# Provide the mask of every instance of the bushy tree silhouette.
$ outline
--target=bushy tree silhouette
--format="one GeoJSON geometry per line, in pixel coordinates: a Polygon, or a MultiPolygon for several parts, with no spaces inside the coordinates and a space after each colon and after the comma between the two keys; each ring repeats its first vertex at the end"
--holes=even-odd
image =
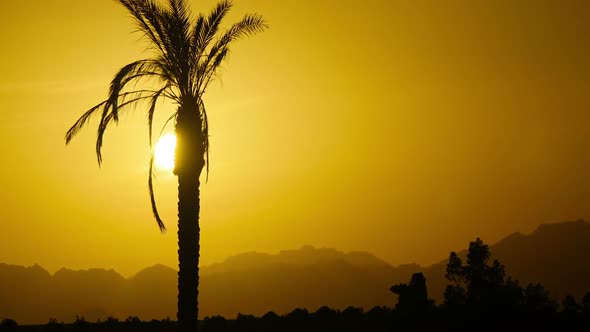
{"type": "Polygon", "coordinates": [[[411,314],[424,313],[433,306],[433,302],[428,299],[426,280],[423,273],[414,273],[412,276],[409,284],[402,283],[394,285],[390,289],[390,291],[398,295],[398,301],[396,308],[400,313],[407,314],[411,314]]]}
{"type": "Polygon", "coordinates": [[[541,284],[537,283],[538,284],[529,284],[524,290],[524,304],[528,312],[539,313],[548,313],[555,312],[557,308],[557,304],[551,297],[548,291],[541,284]]]}
{"type": "Polygon", "coordinates": [[[562,303],[562,311],[566,313],[577,313],[581,311],[582,310],[582,306],[581,305],[577,303],[576,299],[571,295],[566,295],[563,300],[562,303]]]}
{"type": "Polygon", "coordinates": [[[203,332],[207,332],[224,331],[227,329],[227,321],[224,317],[220,316],[216,315],[218,316],[206,317],[203,321],[202,327],[203,331],[203,332]]]}
{"type": "Polygon", "coordinates": [[[257,325],[257,321],[255,316],[248,314],[238,314],[235,321],[235,328],[240,331],[248,332],[252,332],[256,331],[257,325]]]}
{"type": "MultiPolygon", "coordinates": [[[[229,27],[227,31],[220,33],[220,25],[232,6],[231,0],[222,0],[208,16],[201,14],[193,19],[186,0],[170,0],[164,5],[153,0],[117,0],[128,10],[141,32],[145,35],[153,54],[151,58],[135,61],[121,68],[110,84],[108,98],[83,114],[66,134],[66,145],[80,131],[92,116],[100,114],[100,121],[97,132],[96,153],[99,165],[102,161],[101,149],[105,132],[108,126],[118,122],[121,113],[138,103],[149,102],[147,109],[150,147],[152,143],[152,126],[158,100],[162,98],[169,98],[179,106],[169,119],[175,121],[175,130],[177,141],[174,172],[178,177],[178,252],[179,262],[178,285],[178,321],[182,330],[198,330],[198,284],[199,246],[200,176],[204,167],[209,168],[209,130],[207,113],[202,98],[209,84],[216,74],[220,65],[230,52],[229,46],[233,41],[259,32],[267,27],[262,17],[258,15],[248,15],[229,27]],[[157,88],[135,89],[136,83],[147,83],[156,84],[157,88]]],[[[154,158],[152,153],[149,170],[148,185],[153,214],[161,231],[166,229],[156,206],[152,183],[154,158]]]]}
{"type": "Polygon", "coordinates": [[[341,314],[343,322],[346,327],[346,330],[359,331],[363,329],[365,321],[365,317],[363,309],[357,307],[349,306],[343,310],[341,314]]]}
{"type": "Polygon", "coordinates": [[[490,255],[489,247],[478,238],[470,243],[467,255],[467,261],[465,265],[455,252],[450,253],[445,276],[450,283],[445,290],[444,304],[448,306],[465,305],[478,310],[502,310],[522,302],[522,290],[516,281],[506,277],[505,268],[497,259],[489,265],[490,255]]]}
{"type": "Polygon", "coordinates": [[[588,314],[590,314],[590,292],[588,292],[583,296],[582,301],[582,307],[584,312],[588,314]]]}
{"type": "Polygon", "coordinates": [[[0,330],[5,331],[10,331],[14,330],[18,327],[18,323],[14,320],[9,318],[5,318],[0,321],[0,330]]]}

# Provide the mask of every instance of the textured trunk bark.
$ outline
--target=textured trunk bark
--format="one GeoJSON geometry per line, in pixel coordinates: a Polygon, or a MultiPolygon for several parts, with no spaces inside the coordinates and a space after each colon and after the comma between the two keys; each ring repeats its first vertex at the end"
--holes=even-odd
{"type": "Polygon", "coordinates": [[[178,285],[178,311],[177,316],[180,329],[181,332],[193,331],[198,331],[198,299],[200,238],[199,216],[200,206],[199,195],[200,191],[199,186],[199,179],[186,174],[179,174],[178,179],[179,186],[178,187],[179,196],[178,209],[178,244],[179,248],[178,253],[179,262],[178,285]]]}
{"type": "Polygon", "coordinates": [[[193,332],[198,331],[198,302],[200,239],[199,214],[200,210],[200,183],[199,178],[204,165],[204,146],[202,140],[202,122],[196,101],[192,98],[186,98],[179,108],[176,129],[177,142],[175,160],[175,173],[178,177],[178,247],[179,270],[178,277],[178,308],[177,317],[180,332],[193,332]]]}

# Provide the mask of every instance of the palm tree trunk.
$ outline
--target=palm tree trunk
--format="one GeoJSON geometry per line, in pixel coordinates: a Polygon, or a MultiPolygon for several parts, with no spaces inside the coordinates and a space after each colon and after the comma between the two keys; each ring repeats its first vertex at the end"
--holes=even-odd
{"type": "Polygon", "coordinates": [[[178,254],[179,263],[178,282],[178,309],[177,316],[179,327],[181,332],[193,332],[198,331],[198,301],[200,236],[199,220],[200,202],[199,194],[200,194],[198,174],[197,177],[182,173],[178,175],[178,191],[179,195],[178,210],[178,243],[179,247],[178,254]]]}
{"type": "Polygon", "coordinates": [[[177,142],[175,160],[175,173],[178,177],[178,243],[179,247],[178,254],[179,263],[178,282],[178,309],[177,316],[180,332],[193,332],[198,331],[198,301],[200,238],[199,216],[200,208],[200,183],[199,178],[204,165],[201,121],[196,101],[192,98],[187,98],[178,111],[176,130],[177,142]]]}

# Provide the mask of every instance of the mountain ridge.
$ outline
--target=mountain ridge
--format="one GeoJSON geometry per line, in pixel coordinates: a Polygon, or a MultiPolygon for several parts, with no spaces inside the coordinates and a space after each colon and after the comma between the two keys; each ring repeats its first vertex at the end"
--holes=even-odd
{"type": "MultiPolygon", "coordinates": [[[[260,315],[272,310],[278,313],[286,313],[297,307],[304,307],[311,311],[325,305],[338,309],[353,305],[368,309],[377,305],[394,306],[396,297],[388,291],[394,283],[407,282],[413,272],[424,272],[429,294],[440,303],[446,282],[444,278],[446,259],[427,267],[411,263],[394,266],[367,252],[343,252],[330,248],[317,248],[307,245],[297,249],[283,250],[275,254],[249,252],[231,256],[221,262],[202,267],[200,295],[202,316],[221,314],[233,318],[238,312],[260,315]]],[[[11,317],[22,323],[46,323],[51,316],[64,321],[71,321],[78,314],[89,320],[103,319],[109,316],[124,318],[131,315],[146,319],[160,319],[175,316],[177,271],[171,267],[159,264],[144,268],[128,278],[123,277],[113,269],[94,268],[83,270],[60,269],[52,274],[37,264],[27,267],[0,263],[0,317],[11,317]]],[[[541,282],[558,299],[567,294],[580,295],[590,290],[590,264],[583,253],[590,252],[590,223],[578,221],[541,225],[530,234],[512,233],[489,247],[492,255],[506,265],[507,273],[520,280],[522,284],[541,282]]],[[[463,249],[458,255],[463,256],[467,253],[463,249]]]]}

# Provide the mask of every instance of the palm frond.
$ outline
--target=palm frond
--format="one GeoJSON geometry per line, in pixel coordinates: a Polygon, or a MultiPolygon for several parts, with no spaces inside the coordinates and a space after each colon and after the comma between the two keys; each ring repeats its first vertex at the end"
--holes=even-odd
{"type": "Polygon", "coordinates": [[[190,63],[191,72],[189,77],[190,81],[189,83],[191,87],[193,87],[197,69],[200,57],[200,52],[202,53],[201,37],[202,31],[204,28],[205,21],[205,17],[203,14],[199,14],[194,25],[193,32],[191,36],[189,56],[188,59],[190,63]]]}
{"type": "Polygon", "coordinates": [[[194,92],[202,95],[221,62],[226,58],[229,53],[229,47],[230,43],[241,38],[248,37],[265,30],[268,26],[263,17],[257,14],[247,14],[239,21],[233,24],[211,47],[208,54],[203,62],[199,63],[196,75],[198,76],[195,80],[197,83],[194,92]]]}
{"type": "MultiPolygon", "coordinates": [[[[65,138],[66,145],[70,143],[70,142],[79,132],[87,123],[92,116],[102,107],[109,102],[109,100],[105,100],[91,108],[82,115],[66,133],[65,138]]],[[[148,90],[138,90],[121,94],[120,97],[124,98],[130,95],[135,95],[139,93],[153,93],[156,91],[148,90]]]]}
{"type": "Polygon", "coordinates": [[[104,105],[107,101],[106,100],[96,105],[84,113],[74,124],[66,133],[65,138],[66,145],[70,143],[73,138],[84,126],[88,121],[92,115],[104,105]]]}
{"type": "MultiPolygon", "coordinates": [[[[104,135],[109,124],[114,121],[114,113],[105,113],[103,110],[103,115],[97,129],[97,137],[95,147],[98,163],[100,167],[102,163],[102,147],[104,135]]],[[[126,107],[130,105],[135,105],[137,102],[152,98],[154,96],[139,96],[141,97],[134,98],[119,105],[119,110],[122,110],[126,107]]]]}
{"type": "Polygon", "coordinates": [[[207,87],[220,65],[223,61],[229,54],[229,47],[225,47],[220,50],[212,60],[214,62],[208,62],[204,63],[201,72],[202,79],[200,80],[201,84],[197,86],[195,93],[200,99],[205,92],[207,87]]]}
{"type": "Polygon", "coordinates": [[[128,9],[132,16],[134,18],[139,29],[139,31],[143,32],[148,38],[152,46],[159,50],[163,53],[165,52],[162,42],[161,37],[158,33],[157,29],[153,25],[146,17],[150,9],[157,7],[153,1],[147,0],[118,0],[122,5],[128,9]]]}
{"type": "Polygon", "coordinates": [[[170,0],[170,10],[162,13],[164,20],[166,23],[165,28],[166,34],[172,46],[169,55],[174,64],[173,71],[178,81],[178,86],[182,94],[186,95],[191,92],[187,88],[189,82],[190,66],[189,56],[190,58],[190,22],[188,13],[179,0],[170,0]]]}
{"type": "Polygon", "coordinates": [[[151,103],[150,107],[148,111],[148,118],[149,138],[149,142],[150,150],[152,149],[153,143],[152,139],[153,135],[152,132],[153,124],[153,120],[155,112],[155,109],[157,101],[160,96],[169,86],[168,85],[163,88],[157,91],[152,97],[151,103]]]}
{"type": "Polygon", "coordinates": [[[152,153],[149,164],[149,168],[148,187],[150,198],[151,206],[153,215],[161,232],[164,233],[166,232],[166,228],[164,223],[160,216],[156,203],[154,190],[153,185],[153,181],[154,175],[153,171],[154,161],[155,156],[153,152],[152,153]]]}
{"type": "Polygon", "coordinates": [[[207,47],[217,33],[220,25],[223,19],[227,14],[233,5],[231,0],[221,0],[216,6],[207,17],[204,22],[200,30],[194,32],[198,32],[199,35],[197,39],[198,41],[198,45],[197,49],[201,51],[196,54],[197,58],[200,58],[207,47]]]}
{"type": "Polygon", "coordinates": [[[172,120],[176,120],[177,116],[178,116],[178,112],[174,112],[165,122],[164,124],[161,128],[159,135],[162,136],[166,128],[172,120]]]}
{"type": "Polygon", "coordinates": [[[109,95],[105,109],[108,113],[108,109],[111,108],[114,115],[114,121],[118,122],[118,100],[122,91],[126,84],[135,79],[140,77],[153,75],[158,76],[157,67],[151,60],[144,60],[146,59],[133,62],[121,68],[117,73],[111,82],[109,91],[109,95]]]}
{"type": "Polygon", "coordinates": [[[169,5],[169,6],[171,10],[174,14],[174,16],[187,22],[187,24],[190,20],[190,13],[188,9],[188,7],[186,3],[186,0],[170,0],[169,5]]]}
{"type": "Polygon", "coordinates": [[[205,154],[206,177],[206,181],[208,181],[209,172],[210,166],[210,160],[209,155],[210,151],[209,136],[209,131],[208,118],[205,106],[203,101],[200,97],[198,100],[198,105],[202,120],[202,138],[201,136],[203,146],[203,150],[205,154]]]}
{"type": "Polygon", "coordinates": [[[257,33],[262,32],[270,27],[268,25],[262,16],[258,14],[247,14],[239,21],[235,23],[224,33],[220,39],[222,43],[226,44],[232,41],[243,37],[247,37],[252,36],[257,33]]]}

